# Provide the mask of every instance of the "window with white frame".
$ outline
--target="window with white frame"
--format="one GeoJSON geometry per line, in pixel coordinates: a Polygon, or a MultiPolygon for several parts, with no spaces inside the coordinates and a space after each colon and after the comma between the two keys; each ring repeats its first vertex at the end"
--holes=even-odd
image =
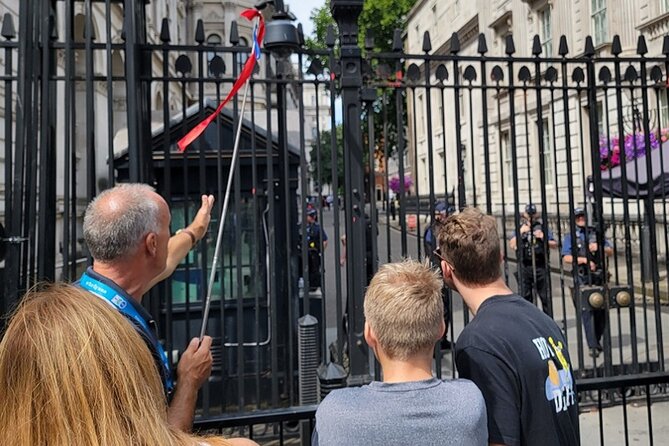
{"type": "Polygon", "coordinates": [[[507,188],[512,188],[513,178],[513,156],[512,149],[510,141],[510,135],[508,130],[501,133],[501,149],[504,157],[503,176],[506,189],[507,188]]]}
{"type": "Polygon", "coordinates": [[[551,134],[551,128],[549,125],[549,120],[546,118],[542,120],[542,135],[544,155],[544,162],[545,184],[547,186],[553,186],[555,182],[554,179],[554,165],[553,148],[551,134]]]}
{"type": "Polygon", "coordinates": [[[669,12],[669,0],[660,0],[661,12],[661,13],[665,13],[669,12]]]}
{"type": "Polygon", "coordinates": [[[446,187],[446,174],[444,162],[444,153],[443,151],[439,153],[439,162],[438,171],[441,171],[441,184],[445,189],[446,187]]]}
{"type": "Polygon", "coordinates": [[[600,135],[606,135],[606,127],[605,129],[606,120],[604,114],[604,110],[602,101],[597,101],[596,107],[597,121],[597,126],[599,134],[600,135]]]}
{"type": "Polygon", "coordinates": [[[539,13],[540,17],[541,29],[541,36],[542,54],[546,57],[550,57],[553,55],[552,34],[552,27],[551,8],[552,7],[548,6],[539,13]]]}
{"type": "Polygon", "coordinates": [[[660,121],[659,124],[661,128],[669,127],[669,103],[667,99],[667,89],[659,89],[658,93],[659,97],[659,117],[660,121]]]}
{"type": "Polygon", "coordinates": [[[594,44],[597,45],[601,44],[607,41],[608,37],[607,15],[606,0],[591,0],[591,12],[593,35],[594,44]]]}
{"type": "Polygon", "coordinates": [[[416,111],[418,118],[419,123],[418,128],[418,133],[417,137],[420,139],[425,137],[425,117],[424,106],[423,95],[419,93],[418,98],[418,108],[416,111]]]}

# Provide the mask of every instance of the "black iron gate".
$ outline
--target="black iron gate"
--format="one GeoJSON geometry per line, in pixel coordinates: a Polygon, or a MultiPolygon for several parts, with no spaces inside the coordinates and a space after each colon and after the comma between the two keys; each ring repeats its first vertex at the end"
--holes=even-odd
{"type": "MultiPolygon", "coordinates": [[[[376,263],[429,255],[422,236],[439,200],[456,207],[477,206],[496,216],[505,238],[519,229],[523,208],[531,202],[543,212],[542,228],[561,242],[576,226],[572,208],[583,207],[599,247],[592,261],[607,264],[610,277],[593,287],[579,286],[578,271],[562,263],[560,253],[545,246],[549,261],[549,293],[552,314],[565,331],[578,373],[581,408],[643,400],[652,432],[651,403],[667,396],[663,329],[669,285],[669,250],[665,181],[669,112],[666,84],[669,48],[666,38],[662,57],[648,57],[645,42],[640,36],[636,54],[624,54],[616,37],[609,56],[598,55],[589,38],[577,56],[562,38],[557,57],[545,57],[536,38],[531,57],[516,57],[512,36],[506,38],[504,55],[489,55],[485,36],[454,36],[435,51],[426,32],[422,54],[407,54],[400,30],[389,53],[375,53],[371,37],[360,48],[356,21],[363,2],[332,2],[340,40],[331,31],[324,51],[304,51],[302,37],[279,5],[267,14],[269,25],[296,31],[285,41],[270,41],[251,83],[246,110],[237,97],[184,155],[176,152],[176,141],[214,109],[230,88],[250,50],[250,29],[231,21],[224,39],[204,21],[184,21],[184,29],[148,10],[144,1],[21,2],[19,17],[5,16],[2,24],[4,75],[4,249],[2,313],[6,313],[27,288],[38,280],[75,280],[89,261],[80,231],[84,207],[95,194],[121,180],[152,183],[171,205],[174,230],[192,219],[201,193],[216,194],[219,214],[228,173],[234,174],[230,217],[226,223],[210,331],[214,337],[215,373],[201,393],[200,422],[211,428],[221,414],[317,403],[317,363],[329,365],[318,370],[322,389],[364,383],[376,376],[362,334],[362,304],[366,282],[376,263]],[[588,356],[580,308],[601,309],[605,318],[602,357],[588,356]],[[313,207],[326,234],[313,248],[306,243],[306,215],[313,207]],[[240,164],[230,168],[234,131],[241,120],[240,164]],[[316,249],[321,263],[319,288],[309,271],[309,249],[316,249]],[[608,258],[603,247],[607,238],[614,253],[608,258]],[[312,330],[306,314],[315,315],[318,325],[312,330]]],[[[173,359],[198,330],[218,221],[214,217],[208,237],[146,301],[163,328],[164,340],[173,359]]],[[[470,316],[453,295],[449,338],[453,341],[470,316]]],[[[501,240],[506,250],[505,274],[512,287],[517,287],[513,273],[524,259],[501,240]]],[[[436,365],[438,375],[456,376],[451,354],[440,351],[436,365]]],[[[237,424],[274,423],[279,415],[264,414],[237,424]]],[[[312,408],[285,415],[287,421],[312,417],[312,408]]]]}

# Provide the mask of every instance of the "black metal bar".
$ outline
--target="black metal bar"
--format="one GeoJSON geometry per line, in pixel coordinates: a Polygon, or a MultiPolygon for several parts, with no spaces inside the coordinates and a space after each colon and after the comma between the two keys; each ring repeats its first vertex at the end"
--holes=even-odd
{"type": "Polygon", "coordinates": [[[193,427],[194,431],[204,431],[214,429],[220,429],[248,425],[254,425],[274,423],[281,423],[295,421],[314,419],[317,406],[312,405],[310,406],[295,406],[287,408],[280,408],[268,410],[260,410],[249,412],[243,412],[237,413],[232,416],[224,415],[211,417],[207,419],[195,420],[193,427]]]}
{"type": "MultiPolygon", "coordinates": [[[[555,190],[558,191],[560,186],[559,182],[557,152],[556,135],[556,130],[555,93],[554,84],[555,80],[550,80],[549,92],[550,96],[551,134],[551,150],[555,156],[553,157],[554,183],[555,190]]],[[[564,263],[562,261],[560,253],[558,253],[560,278],[560,283],[562,310],[562,329],[568,346],[569,345],[566,310],[567,303],[565,289],[565,284],[564,263]]],[[[556,192],[556,207],[557,229],[556,233],[558,242],[561,247],[562,239],[562,228],[560,224],[561,218],[561,207],[560,194],[556,192]]],[[[557,79],[557,72],[555,72],[556,77],[557,79]]]]}
{"type": "Polygon", "coordinates": [[[142,36],[143,32],[144,2],[140,0],[127,0],[124,5],[125,54],[126,58],[125,68],[127,108],[129,181],[134,182],[141,182],[145,180],[146,162],[146,155],[141,149],[145,147],[142,135],[142,126],[145,122],[140,112],[144,107],[141,103],[141,99],[144,95],[139,80],[141,70],[142,58],[139,46],[143,41],[142,36]]]}
{"type": "Polygon", "coordinates": [[[652,402],[651,401],[651,397],[650,386],[646,383],[645,387],[647,415],[648,421],[648,434],[650,446],[654,444],[653,432],[652,411],[651,406],[652,402]]]}
{"type": "MultiPolygon", "coordinates": [[[[453,63],[453,85],[454,105],[456,153],[457,157],[457,172],[458,206],[460,210],[464,209],[467,205],[465,192],[464,163],[464,150],[462,140],[462,132],[460,116],[460,76],[458,60],[454,58],[453,63]]],[[[468,320],[468,312],[463,312],[466,324],[468,320]]]]}
{"type": "MultiPolygon", "coordinates": [[[[537,117],[536,122],[538,134],[539,169],[540,189],[542,217],[542,231],[544,235],[542,242],[546,268],[545,280],[544,284],[548,307],[545,312],[553,317],[553,296],[550,263],[551,256],[548,237],[549,231],[547,218],[548,216],[548,209],[546,169],[546,164],[545,155],[547,150],[554,155],[555,151],[551,151],[551,147],[545,147],[544,134],[543,103],[543,95],[541,69],[541,60],[538,53],[535,65],[535,86],[537,87],[536,94],[536,111],[537,117]]],[[[534,284],[536,286],[536,280],[534,284]]]]}
{"type": "Polygon", "coordinates": [[[56,209],[56,188],[48,186],[56,183],[56,157],[55,124],[56,100],[46,100],[46,98],[56,98],[55,87],[49,79],[49,74],[55,71],[54,54],[50,46],[51,35],[50,30],[53,19],[50,2],[43,2],[40,21],[40,37],[42,50],[41,71],[41,88],[42,108],[40,112],[40,167],[39,171],[40,181],[38,224],[40,231],[40,242],[37,247],[37,280],[55,281],[56,237],[56,209]]]}
{"type": "MultiPolygon", "coordinates": [[[[66,48],[65,71],[66,75],[65,88],[67,110],[65,120],[68,124],[65,129],[66,137],[66,152],[67,156],[65,162],[69,169],[69,176],[66,175],[65,181],[70,183],[63,186],[71,193],[70,200],[65,202],[65,207],[69,206],[70,224],[69,232],[70,244],[67,248],[71,250],[72,259],[70,267],[70,277],[75,279],[77,272],[77,264],[78,258],[77,247],[77,198],[79,194],[77,187],[77,173],[76,169],[78,156],[76,148],[76,130],[77,126],[76,95],[77,84],[75,80],[76,69],[74,63],[77,52],[71,51],[74,40],[75,19],[73,4],[66,1],[66,23],[69,22],[69,28],[66,24],[66,43],[70,43],[66,48]]],[[[93,260],[88,256],[89,263],[93,260]]]]}
{"type": "MultiPolygon", "coordinates": [[[[13,60],[13,54],[14,50],[9,46],[5,46],[4,57],[5,74],[6,78],[4,82],[4,116],[5,126],[4,133],[5,137],[4,158],[5,187],[4,198],[4,223],[6,227],[9,227],[10,218],[13,201],[13,160],[14,139],[13,122],[14,113],[11,113],[12,107],[12,99],[14,95],[11,76],[14,67],[13,60]]],[[[10,305],[9,296],[4,294],[0,308],[5,314],[9,309],[10,305]]],[[[3,25],[8,25],[7,21],[13,22],[11,15],[6,14],[3,19],[3,25]]],[[[9,43],[10,37],[4,37],[8,40],[2,43],[4,44],[9,43]]],[[[8,289],[3,287],[3,293],[8,289]]]]}
{"type": "MultiPolygon", "coordinates": [[[[270,307],[268,311],[271,318],[271,340],[270,361],[272,370],[278,370],[280,345],[278,339],[280,315],[278,313],[278,291],[281,279],[277,273],[278,250],[276,249],[277,237],[275,225],[277,211],[276,206],[278,184],[274,177],[274,158],[273,147],[271,138],[266,138],[266,156],[267,188],[266,195],[268,200],[267,211],[267,219],[268,257],[269,265],[268,270],[269,278],[267,282],[270,299],[270,307]]],[[[272,135],[272,92],[270,87],[266,85],[265,90],[267,134],[272,135]]],[[[279,405],[279,373],[273,373],[271,382],[272,396],[272,403],[275,408],[279,405]]],[[[272,75],[270,63],[265,62],[265,77],[269,79],[272,75]]]]}
{"type": "MultiPolygon", "coordinates": [[[[256,242],[255,249],[250,251],[250,260],[253,267],[254,277],[261,278],[267,275],[262,271],[260,261],[262,257],[259,254],[261,249],[260,240],[260,231],[258,218],[259,212],[259,207],[258,192],[261,187],[258,178],[258,161],[257,144],[255,135],[256,131],[256,125],[255,108],[251,107],[251,155],[252,199],[251,200],[253,220],[253,238],[256,242]]],[[[261,361],[260,326],[261,322],[260,317],[261,310],[260,305],[260,294],[266,295],[267,291],[262,281],[256,280],[252,280],[254,301],[255,319],[254,335],[255,343],[254,350],[256,398],[256,407],[258,410],[261,406],[261,384],[260,375],[262,371],[261,361]]],[[[255,85],[252,77],[250,81],[250,104],[256,104],[255,85]]],[[[217,103],[220,103],[220,83],[217,82],[217,103]]],[[[219,126],[219,143],[222,137],[219,126]]],[[[223,305],[221,305],[221,313],[223,313],[223,305]]],[[[252,435],[252,429],[250,431],[252,435]]]]}
{"type": "Polygon", "coordinates": [[[113,161],[115,157],[114,150],[114,126],[113,105],[114,99],[112,53],[112,26],[111,22],[112,18],[111,6],[111,2],[105,2],[105,40],[106,68],[107,108],[107,153],[108,159],[107,166],[108,176],[107,180],[110,187],[113,187],[115,183],[114,166],[113,161]]]}
{"type": "Polygon", "coordinates": [[[640,386],[644,386],[665,384],[669,384],[669,374],[662,371],[652,372],[614,376],[576,379],[576,391],[581,392],[599,390],[604,390],[640,386]]]}
{"type": "Polygon", "coordinates": [[[468,100],[469,121],[467,125],[470,131],[469,136],[469,155],[471,162],[471,176],[472,206],[478,207],[477,192],[476,182],[477,184],[476,171],[475,147],[474,128],[473,105],[473,89],[472,80],[468,80],[467,90],[469,102],[468,100]]]}
{"type": "Polygon", "coordinates": [[[387,89],[382,89],[382,105],[383,127],[383,156],[384,164],[384,199],[386,207],[386,240],[387,262],[391,262],[392,257],[391,250],[391,228],[390,217],[392,216],[393,221],[395,220],[397,211],[395,202],[396,198],[393,193],[392,203],[390,197],[389,172],[388,164],[389,162],[388,137],[388,118],[387,89]]]}
{"type": "MultiPolygon", "coordinates": [[[[414,181],[414,194],[416,198],[416,220],[416,237],[415,237],[417,253],[417,257],[421,259],[421,242],[422,236],[420,222],[420,193],[418,177],[418,170],[419,166],[418,159],[418,132],[417,115],[419,111],[423,115],[423,119],[421,122],[421,132],[422,130],[422,123],[427,114],[425,110],[419,108],[416,99],[416,88],[411,88],[411,100],[413,110],[411,114],[412,118],[413,140],[413,160],[412,165],[415,176],[414,181]]],[[[404,184],[404,175],[400,175],[400,183],[404,184]]]]}
{"type": "MultiPolygon", "coordinates": [[[[645,52],[640,52],[640,70],[643,119],[642,118],[645,147],[645,158],[646,174],[649,181],[653,176],[653,172],[651,154],[649,104],[647,86],[647,72],[645,56],[645,52]]],[[[659,289],[659,280],[658,265],[657,261],[651,261],[649,270],[651,274],[654,313],[655,317],[655,325],[658,361],[662,371],[665,367],[664,361],[663,336],[659,289]]],[[[645,201],[645,218],[648,225],[650,246],[646,248],[650,250],[650,259],[658,259],[657,243],[656,222],[654,201],[655,199],[655,192],[653,187],[649,187],[647,197],[645,201]]],[[[639,39],[645,47],[644,37],[640,35],[639,39]]],[[[652,422],[650,426],[651,433],[652,431],[652,422]]],[[[601,171],[598,172],[601,177],[601,171]]]]}
{"type": "MultiPolygon", "coordinates": [[[[572,211],[574,204],[574,194],[571,138],[567,137],[565,140],[565,149],[567,161],[567,174],[568,204],[570,208],[569,217],[569,226],[570,230],[568,236],[574,239],[576,235],[576,228],[574,216],[572,211]]],[[[580,289],[577,277],[577,269],[572,262],[572,277],[574,282],[573,293],[575,305],[577,332],[578,360],[579,367],[583,367],[584,363],[582,331],[582,322],[581,311],[582,305],[579,290],[580,289]]],[[[563,109],[563,120],[565,127],[565,135],[571,135],[569,108],[570,110],[568,92],[564,90],[562,91],[563,109]]],[[[562,53],[561,70],[562,85],[565,90],[568,86],[567,69],[568,62],[566,57],[567,52],[562,53]]],[[[577,244],[572,242],[572,259],[576,262],[578,257],[577,244]]],[[[566,38],[562,35],[560,45],[566,47],[566,38]]]]}
{"type": "MultiPolygon", "coordinates": [[[[501,113],[501,88],[500,83],[501,79],[495,79],[496,106],[497,114],[497,127],[498,149],[500,192],[502,221],[506,222],[506,211],[505,194],[506,188],[504,174],[505,168],[504,170],[505,156],[504,149],[507,149],[503,145],[503,135],[502,126],[503,128],[501,113]]],[[[505,283],[506,281],[508,284],[509,276],[508,262],[504,262],[503,264],[505,283]]],[[[507,244],[503,242],[503,248],[504,258],[508,259],[508,251],[507,244]]],[[[501,68],[498,72],[502,73],[501,68]]],[[[508,146],[509,141],[505,142],[508,146]]]]}
{"type": "MultiPolygon", "coordinates": [[[[406,214],[406,195],[404,177],[405,173],[404,158],[406,147],[406,143],[404,137],[404,105],[403,94],[406,95],[406,90],[398,80],[398,86],[395,90],[396,116],[397,152],[399,179],[399,217],[400,223],[401,257],[407,257],[408,253],[406,214]]],[[[402,63],[398,60],[395,67],[397,77],[402,74],[402,63]]]]}
{"type": "Polygon", "coordinates": [[[91,45],[93,38],[93,17],[92,4],[91,0],[85,0],[84,8],[85,12],[84,29],[85,53],[85,90],[86,122],[85,126],[86,142],[86,180],[87,200],[91,201],[96,194],[96,158],[95,135],[95,126],[96,118],[94,98],[94,86],[92,77],[94,73],[94,55],[91,45]]]}
{"type": "MultiPolygon", "coordinates": [[[[25,202],[30,200],[30,196],[23,196],[30,194],[29,171],[34,150],[32,128],[32,121],[35,117],[33,99],[35,60],[34,48],[35,40],[34,8],[26,7],[21,3],[19,10],[20,17],[19,34],[19,59],[18,74],[19,78],[17,100],[19,106],[17,110],[17,137],[15,151],[14,196],[15,203],[12,207],[12,220],[10,226],[9,234],[16,235],[30,236],[28,227],[30,216],[25,202]],[[24,203],[26,207],[22,209],[24,203]]],[[[27,285],[28,251],[27,243],[22,245],[16,244],[9,244],[8,251],[7,283],[10,287],[4,297],[13,302],[27,285]]]]}
{"type": "Polygon", "coordinates": [[[332,187],[334,191],[333,203],[334,239],[335,260],[336,264],[335,269],[335,296],[336,300],[335,311],[335,320],[337,337],[336,339],[337,347],[336,356],[333,361],[342,366],[344,354],[344,336],[342,324],[345,309],[342,297],[341,274],[342,268],[338,261],[341,255],[340,248],[340,218],[339,167],[339,153],[337,137],[337,125],[334,111],[336,102],[336,80],[334,76],[334,70],[335,58],[334,47],[330,47],[330,52],[328,57],[329,71],[331,75],[329,83],[329,94],[331,114],[330,115],[330,125],[331,167],[332,187]]]}
{"type": "Polygon", "coordinates": [[[348,333],[348,345],[350,365],[349,384],[362,384],[370,379],[368,348],[362,337],[364,320],[363,315],[363,304],[365,280],[365,270],[359,266],[365,256],[364,177],[362,138],[360,121],[361,109],[359,90],[362,85],[361,66],[361,51],[357,44],[358,28],[357,19],[362,10],[363,0],[347,1],[332,0],[331,5],[332,14],[339,26],[341,51],[341,66],[346,67],[342,72],[341,79],[344,137],[345,192],[345,207],[347,250],[348,257],[347,268],[347,291],[349,328],[348,333]]]}
{"type": "MultiPolygon", "coordinates": [[[[614,63],[614,75],[616,102],[615,100],[617,124],[619,141],[624,141],[623,115],[621,62],[616,53],[614,63]]],[[[627,282],[630,286],[634,287],[634,280],[632,259],[631,228],[629,210],[629,205],[623,206],[623,220],[627,282]]],[[[629,310],[631,338],[635,341],[631,342],[633,371],[639,371],[636,325],[635,302],[632,298],[629,310]]],[[[627,188],[623,188],[623,203],[629,203],[629,194],[627,188]]],[[[621,169],[621,177],[623,184],[627,184],[627,169],[621,169]]],[[[626,151],[620,149],[621,165],[626,165],[626,151]]]]}
{"type": "MultiPolygon", "coordinates": [[[[278,164],[280,173],[281,191],[279,195],[279,215],[283,217],[285,249],[277,253],[279,259],[283,258],[283,263],[286,267],[286,273],[282,283],[288,299],[288,329],[290,334],[288,338],[288,380],[287,378],[289,400],[292,404],[296,402],[296,394],[294,390],[295,354],[295,345],[293,333],[297,326],[298,304],[292,281],[288,280],[290,275],[288,272],[292,263],[292,256],[290,248],[293,246],[291,242],[294,230],[291,226],[291,211],[293,207],[290,203],[290,176],[287,131],[287,120],[286,85],[277,83],[277,130],[279,146],[278,164]]],[[[277,60],[277,77],[281,78],[289,73],[288,60],[277,60]]]]}
{"type": "Polygon", "coordinates": [[[486,63],[485,53],[487,52],[484,34],[479,34],[479,53],[481,57],[480,64],[480,71],[482,94],[482,108],[483,144],[484,166],[486,202],[486,213],[492,216],[492,180],[490,172],[491,163],[489,151],[490,147],[488,123],[488,93],[486,63]]]}
{"type": "MultiPolygon", "coordinates": [[[[597,107],[597,90],[595,70],[595,60],[589,57],[590,61],[586,64],[587,93],[589,108],[589,140],[591,152],[592,173],[594,201],[593,212],[596,224],[597,246],[597,254],[599,261],[599,265],[605,265],[606,260],[605,247],[605,232],[603,214],[603,194],[601,169],[597,167],[600,165],[598,122],[599,117],[597,107]]],[[[604,331],[604,374],[612,374],[611,342],[609,301],[605,298],[605,315],[606,327],[604,331]]],[[[583,192],[587,194],[586,187],[583,192]]],[[[586,39],[586,47],[589,45],[586,39]]]]}

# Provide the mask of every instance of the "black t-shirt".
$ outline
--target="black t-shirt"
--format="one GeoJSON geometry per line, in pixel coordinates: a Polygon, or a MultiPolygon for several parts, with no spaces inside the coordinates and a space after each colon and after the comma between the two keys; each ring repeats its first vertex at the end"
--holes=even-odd
{"type": "Polygon", "coordinates": [[[460,377],[472,380],[482,392],[486,402],[490,442],[511,445],[579,445],[577,396],[566,342],[557,324],[533,305],[516,294],[491,297],[482,303],[475,317],[465,328],[456,342],[455,358],[460,377]]]}

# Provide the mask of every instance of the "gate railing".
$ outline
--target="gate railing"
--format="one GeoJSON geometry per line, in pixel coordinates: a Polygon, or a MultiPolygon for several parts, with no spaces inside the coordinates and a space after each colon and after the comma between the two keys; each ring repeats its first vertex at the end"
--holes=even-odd
{"type": "MultiPolygon", "coordinates": [[[[80,231],[85,204],[100,191],[118,181],[144,181],[155,185],[171,205],[173,230],[185,226],[194,214],[201,193],[214,193],[218,200],[208,237],[180,266],[174,276],[149,295],[145,302],[158,318],[170,357],[176,361],[188,338],[197,332],[227,174],[234,174],[230,216],[224,227],[224,245],[210,324],[214,339],[214,372],[199,401],[200,424],[221,414],[296,406],[298,394],[298,318],[311,313],[318,321],[318,357],[343,376],[328,376],[339,385],[364,383],[378,376],[362,336],[364,288],[377,263],[427,255],[422,236],[437,200],[451,200],[457,209],[473,204],[497,216],[504,234],[505,272],[513,289],[516,255],[505,240],[518,226],[526,203],[536,203],[559,241],[576,228],[572,208],[585,207],[603,258],[604,237],[609,238],[615,253],[609,260],[610,281],[603,292],[630,290],[633,298],[627,307],[607,299],[603,357],[589,358],[585,345],[580,311],[575,311],[570,289],[575,277],[556,251],[548,250],[554,269],[548,280],[554,317],[567,334],[572,360],[581,377],[614,384],[617,375],[629,375],[627,386],[654,384],[633,380],[647,372],[662,379],[666,370],[662,297],[669,287],[665,160],[667,77],[669,38],[659,57],[648,57],[645,40],[640,36],[636,55],[624,54],[616,37],[609,56],[596,53],[590,38],[576,56],[562,37],[556,57],[545,57],[535,39],[531,57],[516,57],[514,39],[507,37],[503,56],[489,54],[485,34],[464,43],[454,34],[448,47],[435,52],[426,33],[422,54],[405,54],[400,30],[389,53],[375,53],[372,38],[361,49],[356,20],[363,2],[332,2],[340,42],[331,31],[325,50],[307,51],[299,45],[266,51],[251,82],[248,110],[242,111],[236,98],[184,155],[176,152],[175,141],[213,109],[229,89],[250,49],[243,31],[232,25],[225,43],[212,37],[200,21],[186,38],[172,35],[167,20],[160,22],[159,42],[146,38],[145,2],[20,2],[17,32],[8,14],[3,20],[0,45],[4,66],[4,187],[3,205],[7,253],[2,276],[2,314],[37,280],[75,280],[89,257],[80,231]],[[328,237],[307,244],[306,213],[313,206],[328,237]],[[242,120],[241,162],[231,170],[232,129],[242,120]],[[659,179],[650,190],[629,183],[644,176],[659,179]],[[312,247],[322,266],[315,278],[309,274],[312,247]],[[628,170],[614,167],[634,157],[628,170]]],[[[453,341],[470,318],[455,295],[448,336],[453,341]]],[[[451,355],[440,354],[435,364],[438,376],[456,376],[451,355]]],[[[651,399],[664,397],[666,386],[659,384],[651,399]]],[[[577,285],[574,293],[580,308],[584,300],[577,285]]]]}

